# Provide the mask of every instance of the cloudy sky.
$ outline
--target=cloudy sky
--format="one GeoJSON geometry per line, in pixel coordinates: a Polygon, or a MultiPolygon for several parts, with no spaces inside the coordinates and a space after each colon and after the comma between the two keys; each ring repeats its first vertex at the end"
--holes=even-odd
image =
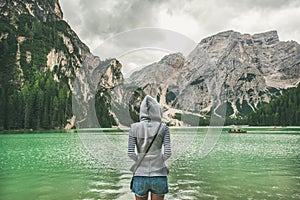
{"type": "MultiPolygon", "coordinates": [[[[82,41],[88,45],[94,54],[99,54],[97,48],[109,38],[115,37],[118,34],[147,27],[161,28],[165,30],[169,30],[185,36],[196,42],[208,36],[227,30],[234,30],[243,33],[248,33],[252,34],[274,30],[278,30],[279,38],[283,41],[294,40],[300,43],[300,0],[196,0],[186,0],[184,1],[176,0],[79,0],[59,0],[64,14],[64,18],[71,26],[79,36],[82,41]]],[[[132,59],[145,56],[137,56],[140,52],[136,51],[134,53],[123,57],[128,69],[136,67],[144,62],[151,62],[151,60],[137,61],[132,61],[132,59]]],[[[167,51],[155,51],[150,57],[155,60],[162,56],[167,51]]]]}

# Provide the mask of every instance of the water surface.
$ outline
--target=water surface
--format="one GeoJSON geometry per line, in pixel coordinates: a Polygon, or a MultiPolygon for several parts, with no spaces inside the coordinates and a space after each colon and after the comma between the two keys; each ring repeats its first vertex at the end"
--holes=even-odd
{"type": "MultiPolygon", "coordinates": [[[[300,199],[300,128],[275,129],[271,127],[266,128],[248,128],[248,134],[228,134],[223,130],[216,145],[208,155],[203,158],[200,154],[206,132],[206,128],[196,129],[171,129],[171,137],[174,155],[177,159],[170,164],[170,174],[169,178],[170,192],[165,199],[273,199],[300,199]],[[190,138],[190,145],[185,145],[186,149],[182,150],[180,143],[183,137],[190,138]],[[175,156],[178,152],[183,152],[181,157],[175,156]]],[[[88,152],[77,133],[46,133],[24,134],[6,134],[0,135],[1,150],[0,155],[0,199],[8,200],[27,199],[126,199],[133,197],[128,188],[131,175],[127,170],[120,166],[118,160],[128,161],[126,153],[127,139],[127,132],[99,132],[92,130],[91,135],[101,134],[118,144],[110,149],[103,151],[103,159],[99,159],[88,152]],[[122,152],[124,148],[124,153],[115,159],[112,152],[122,152]]],[[[87,129],[86,134],[90,134],[87,129]]]]}

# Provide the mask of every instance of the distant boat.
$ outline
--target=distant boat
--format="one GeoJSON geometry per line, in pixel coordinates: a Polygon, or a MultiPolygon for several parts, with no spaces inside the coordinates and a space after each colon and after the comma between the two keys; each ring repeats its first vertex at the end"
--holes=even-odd
{"type": "Polygon", "coordinates": [[[236,129],[230,129],[229,128],[228,133],[243,133],[244,134],[248,132],[246,130],[236,129]]]}

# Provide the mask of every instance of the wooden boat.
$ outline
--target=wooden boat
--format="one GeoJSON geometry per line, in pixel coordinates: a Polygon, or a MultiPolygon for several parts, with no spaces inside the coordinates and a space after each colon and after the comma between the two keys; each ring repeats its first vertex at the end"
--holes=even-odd
{"type": "Polygon", "coordinates": [[[248,132],[246,130],[236,129],[230,129],[229,128],[228,133],[243,133],[244,134],[248,132]]]}

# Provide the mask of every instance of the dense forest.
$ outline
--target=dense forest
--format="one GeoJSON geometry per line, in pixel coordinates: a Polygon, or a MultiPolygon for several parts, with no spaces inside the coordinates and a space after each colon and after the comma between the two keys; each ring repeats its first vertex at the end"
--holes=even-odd
{"type": "MultiPolygon", "coordinates": [[[[61,37],[58,35],[59,31],[64,31],[68,25],[63,21],[52,22],[44,23],[29,15],[22,15],[15,19],[16,26],[12,25],[3,17],[0,22],[0,29],[1,33],[7,33],[6,38],[1,40],[0,45],[0,129],[47,129],[60,128],[66,125],[66,120],[72,116],[71,109],[71,92],[64,75],[61,74],[59,82],[54,80],[54,73],[59,74],[59,66],[55,66],[54,70],[50,72],[46,65],[47,61],[47,55],[52,48],[59,49],[64,49],[66,48],[61,37]],[[20,42],[20,38],[24,38],[24,41],[20,42]]],[[[77,53],[75,48],[74,53],[77,53]]]]}
{"type": "Polygon", "coordinates": [[[287,126],[291,126],[300,125],[300,83],[296,88],[292,88],[285,94],[265,105],[255,112],[251,113],[248,117],[248,125],[262,125],[287,126]]]}

